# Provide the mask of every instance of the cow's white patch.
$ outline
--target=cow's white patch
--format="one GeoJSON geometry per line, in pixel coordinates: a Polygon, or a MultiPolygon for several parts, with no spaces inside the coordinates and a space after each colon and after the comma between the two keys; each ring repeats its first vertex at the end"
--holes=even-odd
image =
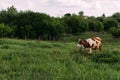
{"type": "Polygon", "coordinates": [[[98,37],[95,37],[100,40],[102,40],[98,37]]]}
{"type": "Polygon", "coordinates": [[[96,42],[94,41],[90,38],[86,39],[86,40],[90,45],[91,47],[93,43],[94,44],[96,45],[96,42]]]}
{"type": "Polygon", "coordinates": [[[89,53],[93,52],[92,51],[92,49],[90,48],[86,48],[86,51],[89,53]]]}
{"type": "Polygon", "coordinates": [[[78,44],[77,43],[77,47],[82,47],[82,45],[78,44]]]}

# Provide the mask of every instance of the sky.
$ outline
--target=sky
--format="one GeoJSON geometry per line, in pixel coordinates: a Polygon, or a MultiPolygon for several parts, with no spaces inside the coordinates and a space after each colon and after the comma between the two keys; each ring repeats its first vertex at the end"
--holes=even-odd
{"type": "Polygon", "coordinates": [[[89,16],[100,16],[104,13],[106,16],[110,16],[117,12],[120,12],[120,0],[0,0],[0,11],[3,10],[4,10],[13,5],[18,11],[23,11],[30,10],[36,12],[45,13],[51,16],[59,17],[62,16],[67,13],[76,14],[77,14],[81,11],[85,12],[84,13],[84,15],[89,16]]]}

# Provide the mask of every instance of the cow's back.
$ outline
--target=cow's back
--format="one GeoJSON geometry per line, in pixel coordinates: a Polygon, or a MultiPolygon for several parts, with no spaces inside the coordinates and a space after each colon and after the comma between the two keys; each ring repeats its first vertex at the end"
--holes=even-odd
{"type": "Polygon", "coordinates": [[[101,42],[103,40],[99,37],[92,37],[91,39],[95,41],[97,41],[101,42]]]}
{"type": "Polygon", "coordinates": [[[99,46],[101,46],[101,41],[103,40],[99,37],[91,37],[93,38],[89,38],[85,40],[90,44],[90,48],[95,49],[99,49],[99,46]]]}

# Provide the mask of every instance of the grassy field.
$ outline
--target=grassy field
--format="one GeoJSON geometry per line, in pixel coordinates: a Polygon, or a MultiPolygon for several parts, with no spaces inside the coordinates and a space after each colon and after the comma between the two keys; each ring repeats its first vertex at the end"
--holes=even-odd
{"type": "Polygon", "coordinates": [[[61,41],[44,41],[30,40],[26,40],[6,39],[0,39],[0,80],[120,80],[120,40],[116,39],[113,39],[110,34],[104,33],[94,33],[88,32],[90,33],[86,33],[79,35],[81,36],[70,36],[66,37],[65,42],[67,43],[65,43],[61,41]],[[76,48],[76,43],[78,38],[82,38],[83,39],[92,36],[99,36],[103,38],[103,49],[101,52],[97,51],[96,54],[93,50],[93,54],[88,55],[83,49],[82,53],[81,54],[78,48],[76,48]]]}

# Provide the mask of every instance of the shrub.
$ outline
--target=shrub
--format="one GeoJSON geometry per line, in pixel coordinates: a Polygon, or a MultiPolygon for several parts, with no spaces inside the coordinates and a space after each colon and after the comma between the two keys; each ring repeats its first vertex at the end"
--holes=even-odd
{"type": "Polygon", "coordinates": [[[66,26],[66,32],[72,34],[78,34],[82,32],[84,32],[88,30],[88,25],[86,20],[82,19],[83,18],[76,16],[78,15],[71,15],[73,16],[65,17],[63,18],[64,22],[64,23],[66,26]]]}
{"type": "Polygon", "coordinates": [[[104,27],[102,23],[102,22],[94,20],[88,20],[88,24],[89,28],[90,31],[94,31],[98,32],[103,31],[104,27]]]}
{"type": "Polygon", "coordinates": [[[106,18],[103,23],[104,27],[104,30],[107,31],[112,27],[114,26],[115,27],[119,26],[118,25],[118,24],[117,20],[116,20],[112,18],[106,18]]]}
{"type": "Polygon", "coordinates": [[[12,28],[6,25],[3,24],[5,23],[1,23],[0,26],[0,37],[5,37],[9,35],[10,35],[13,30],[12,28]]]}
{"type": "Polygon", "coordinates": [[[113,37],[118,38],[120,38],[120,28],[117,28],[113,27],[109,29],[109,30],[113,37]]]}

